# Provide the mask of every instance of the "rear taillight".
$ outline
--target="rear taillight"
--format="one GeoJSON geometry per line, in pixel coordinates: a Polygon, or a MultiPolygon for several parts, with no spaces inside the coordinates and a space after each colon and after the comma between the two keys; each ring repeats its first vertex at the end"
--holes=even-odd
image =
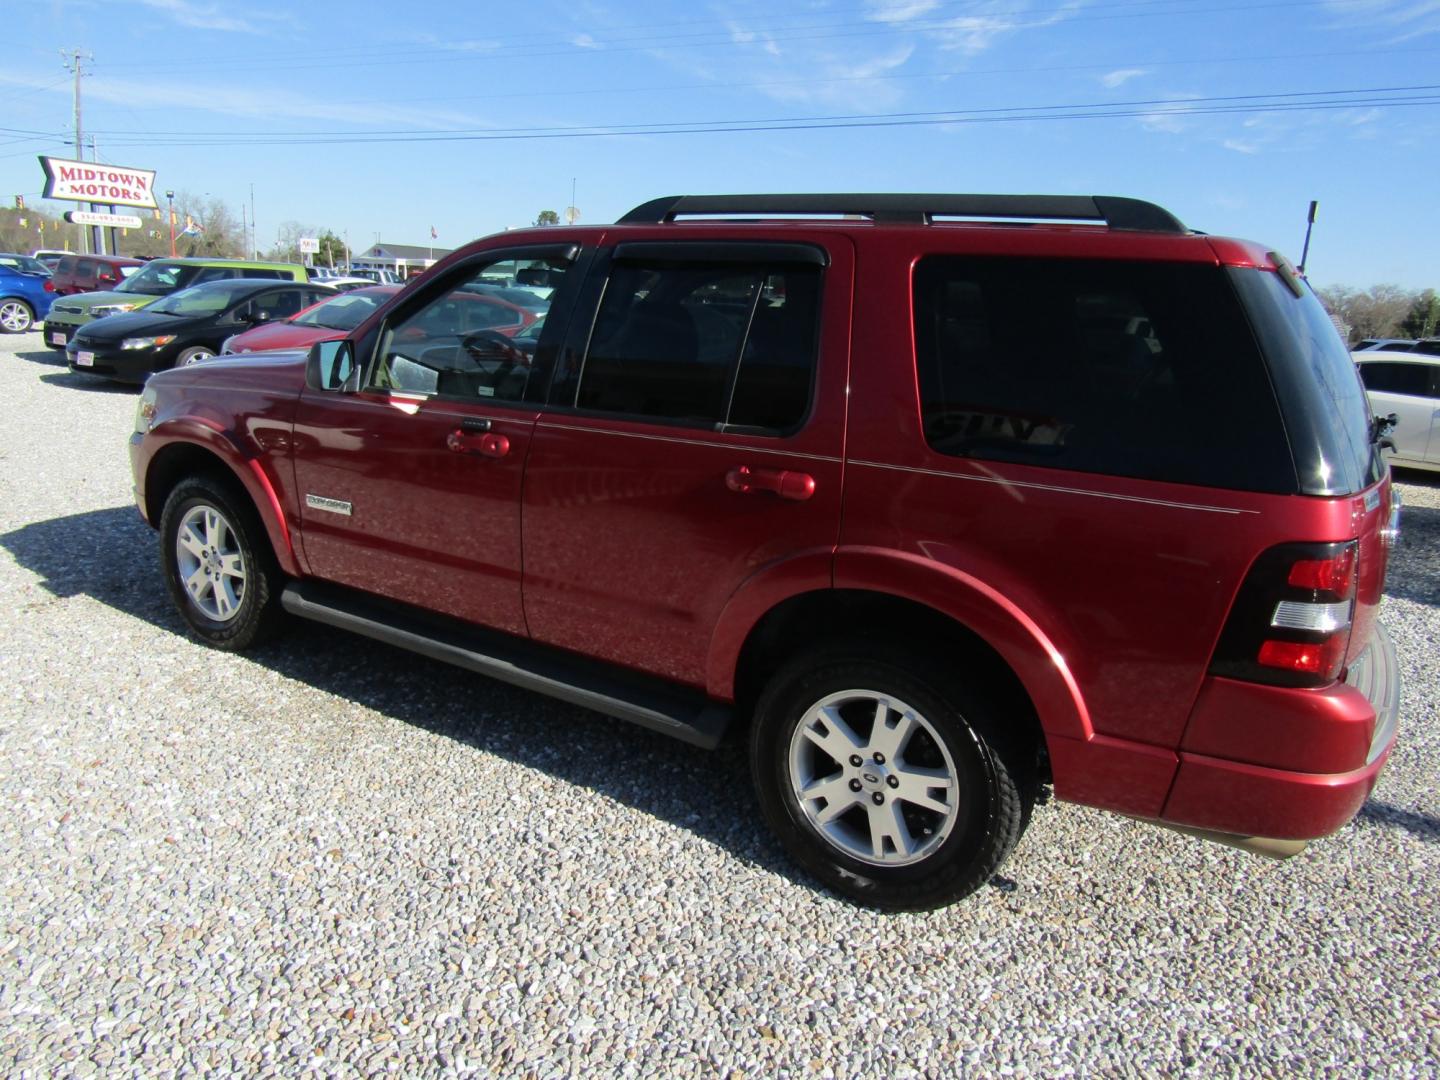
{"type": "Polygon", "coordinates": [[[53,281],[47,278],[43,283],[43,290],[49,292],[54,292],[55,288],[53,281]]]}
{"type": "Polygon", "coordinates": [[[1255,562],[1240,589],[1219,642],[1210,670],[1215,675],[1285,686],[1311,687],[1329,684],[1342,675],[1349,644],[1358,569],[1358,544],[1350,542],[1322,544],[1286,544],[1268,550],[1255,562]]]}

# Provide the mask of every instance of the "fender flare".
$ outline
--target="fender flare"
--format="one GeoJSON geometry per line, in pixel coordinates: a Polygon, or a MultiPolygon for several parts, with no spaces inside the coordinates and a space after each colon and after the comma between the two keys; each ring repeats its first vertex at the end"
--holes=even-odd
{"type": "Polygon", "coordinates": [[[707,693],[718,700],[730,701],[734,700],[736,672],[741,651],[752,630],[775,607],[794,596],[829,589],[832,584],[833,547],[807,549],[757,569],[736,588],[722,609],[711,637],[705,672],[707,693]]]}
{"type": "Polygon", "coordinates": [[[834,580],[835,588],[864,590],[902,597],[943,614],[977,635],[998,653],[1013,670],[1033,704],[1045,736],[1088,741],[1094,734],[1088,710],[1077,682],[1065,659],[1064,650],[1015,602],[985,582],[956,568],[910,553],[884,548],[857,546],[836,550],[834,580]]]}
{"type": "Polygon", "coordinates": [[[289,576],[300,576],[302,571],[285,515],[274,486],[259,460],[236,445],[231,433],[194,416],[163,420],[150,431],[155,449],[146,465],[146,478],[155,464],[171,446],[181,445],[195,447],[206,451],[219,460],[242,486],[251,500],[266,531],[281,569],[289,576]]]}

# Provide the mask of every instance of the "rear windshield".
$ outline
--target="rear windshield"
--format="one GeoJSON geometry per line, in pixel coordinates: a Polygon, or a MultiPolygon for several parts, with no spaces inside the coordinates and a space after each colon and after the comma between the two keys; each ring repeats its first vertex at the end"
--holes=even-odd
{"type": "Polygon", "coordinates": [[[924,433],[933,450],[950,455],[1231,489],[1294,493],[1296,479],[1275,394],[1233,288],[1220,268],[1210,266],[1120,261],[937,256],[921,260],[915,274],[915,336],[924,433]]]}
{"type": "Polygon", "coordinates": [[[342,330],[350,330],[355,328],[389,297],[366,292],[337,295],[292,319],[293,325],[310,326],[342,330]]]}
{"type": "Polygon", "coordinates": [[[1340,334],[1307,284],[1297,298],[1277,273],[1253,269],[1234,269],[1229,272],[1242,299],[1265,354],[1285,418],[1302,493],[1314,495],[1343,495],[1356,493],[1379,480],[1385,467],[1371,430],[1372,414],[1361,379],[1340,334]]]}

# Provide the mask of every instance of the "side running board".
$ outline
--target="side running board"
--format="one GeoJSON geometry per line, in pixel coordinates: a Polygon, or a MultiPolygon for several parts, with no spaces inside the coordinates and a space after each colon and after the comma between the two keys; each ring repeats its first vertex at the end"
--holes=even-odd
{"type": "Polygon", "coordinates": [[[281,598],[284,609],[297,616],[343,629],[654,730],[708,750],[718,746],[733,716],[732,708],[712,701],[702,693],[508,635],[441,618],[348,589],[311,581],[293,581],[285,587],[281,598]]]}

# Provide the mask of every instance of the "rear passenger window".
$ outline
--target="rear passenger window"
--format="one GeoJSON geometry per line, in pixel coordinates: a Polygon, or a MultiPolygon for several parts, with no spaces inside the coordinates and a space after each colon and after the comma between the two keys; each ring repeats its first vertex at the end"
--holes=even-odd
{"type": "Polygon", "coordinates": [[[1432,378],[1432,366],[1421,363],[1364,363],[1359,365],[1360,374],[1367,389],[1380,392],[1387,392],[1418,396],[1437,396],[1437,389],[1432,378]]]}
{"type": "Polygon", "coordinates": [[[785,432],[799,426],[808,408],[816,354],[819,268],[807,266],[685,265],[617,262],[606,285],[572,402],[584,410],[765,433],[785,432]]]}
{"type": "Polygon", "coordinates": [[[921,262],[915,274],[915,334],[924,434],[931,447],[941,453],[1167,481],[1262,491],[1292,491],[1296,479],[1277,404],[1260,354],[1227,279],[1214,267],[1090,260],[932,257],[921,262]]]}
{"type": "Polygon", "coordinates": [[[228,267],[210,267],[202,267],[188,284],[193,285],[214,281],[235,279],[242,276],[242,272],[238,268],[228,267]]]}

